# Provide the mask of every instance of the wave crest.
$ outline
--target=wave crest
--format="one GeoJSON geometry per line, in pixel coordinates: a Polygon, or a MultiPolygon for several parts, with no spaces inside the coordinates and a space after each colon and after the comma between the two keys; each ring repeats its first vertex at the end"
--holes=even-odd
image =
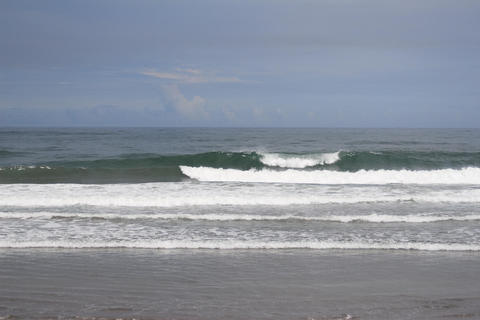
{"type": "Polygon", "coordinates": [[[10,164],[6,166],[0,167],[0,184],[15,183],[79,183],[86,184],[160,182],[179,182],[187,178],[180,170],[179,166],[190,167],[200,167],[222,169],[250,170],[275,169],[302,169],[306,170],[321,169],[344,172],[373,171],[415,170],[419,171],[451,169],[476,168],[480,167],[480,152],[437,152],[415,151],[383,151],[340,151],[329,153],[321,153],[315,152],[307,153],[257,152],[253,151],[237,152],[215,151],[192,154],[126,154],[108,158],[45,162],[45,163],[10,164]]]}
{"type": "Polygon", "coordinates": [[[290,169],[282,171],[270,170],[271,169],[253,170],[222,169],[206,167],[196,167],[180,166],[181,172],[191,178],[202,181],[243,182],[284,183],[323,184],[373,184],[377,185],[388,184],[480,184],[480,168],[447,169],[435,170],[362,170],[355,172],[347,172],[324,170],[312,170],[310,171],[290,169]]]}
{"type": "Polygon", "coordinates": [[[292,168],[296,168],[298,169],[316,166],[319,165],[332,164],[340,160],[340,151],[333,153],[310,154],[308,155],[297,155],[274,153],[267,153],[261,154],[260,160],[264,165],[272,167],[292,168]]]}

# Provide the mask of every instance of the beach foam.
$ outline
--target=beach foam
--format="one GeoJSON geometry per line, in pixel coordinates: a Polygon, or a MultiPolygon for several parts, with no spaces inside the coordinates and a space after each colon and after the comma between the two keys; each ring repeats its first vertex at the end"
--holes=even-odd
{"type": "Polygon", "coordinates": [[[272,183],[292,183],[315,184],[392,184],[396,183],[407,184],[480,184],[480,168],[449,169],[433,170],[362,170],[355,172],[344,172],[325,170],[314,170],[310,171],[289,169],[282,171],[278,171],[269,169],[255,170],[247,170],[227,169],[204,167],[198,167],[180,166],[182,173],[192,178],[201,181],[255,182],[272,183]]]}
{"type": "MultiPolygon", "coordinates": [[[[244,206],[259,205],[269,205],[278,206],[341,203],[392,202],[403,201],[426,202],[471,203],[480,202],[480,188],[472,187],[459,189],[424,186],[410,187],[399,186],[394,188],[378,186],[340,186],[281,184],[256,184],[253,188],[251,184],[232,183],[226,184],[186,182],[184,183],[151,183],[129,184],[92,185],[78,184],[50,184],[46,185],[30,184],[0,185],[0,207],[29,207],[33,208],[75,206],[82,205],[108,207],[168,207],[191,206],[234,205],[244,206]]],[[[0,211],[10,211],[4,209],[0,211]]]]}
{"type": "Polygon", "coordinates": [[[140,219],[180,220],[226,221],[287,221],[291,220],[308,221],[333,222],[349,223],[358,222],[383,223],[424,223],[448,221],[473,221],[480,220],[480,215],[449,216],[431,215],[391,215],[381,214],[359,215],[336,215],[314,216],[284,215],[265,215],[243,214],[173,214],[163,213],[141,214],[90,213],[63,213],[55,212],[42,211],[38,212],[0,212],[0,218],[17,219],[44,219],[65,218],[88,219],[125,219],[129,220],[140,219]]]}
{"type": "Polygon", "coordinates": [[[62,241],[64,240],[52,241],[47,240],[39,241],[10,241],[0,240],[0,248],[134,248],[157,249],[221,249],[225,250],[244,249],[306,249],[319,250],[334,249],[357,250],[408,250],[431,251],[480,251],[480,245],[452,243],[448,244],[438,243],[421,243],[417,242],[387,243],[378,243],[327,241],[294,241],[290,242],[274,241],[250,241],[236,240],[214,241],[210,240],[202,241],[180,240],[149,240],[141,241],[137,240],[125,241],[62,241]]]}

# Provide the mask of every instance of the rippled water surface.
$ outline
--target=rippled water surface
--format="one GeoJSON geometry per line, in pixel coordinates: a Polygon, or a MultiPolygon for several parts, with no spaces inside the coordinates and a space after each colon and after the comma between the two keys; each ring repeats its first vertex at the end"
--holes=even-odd
{"type": "Polygon", "coordinates": [[[380,129],[234,129],[74,128],[28,129],[2,128],[0,134],[0,276],[6,284],[0,291],[0,314],[26,318],[123,317],[206,319],[303,319],[310,317],[321,319],[385,319],[419,319],[433,317],[478,317],[479,282],[480,222],[480,130],[380,129]]]}

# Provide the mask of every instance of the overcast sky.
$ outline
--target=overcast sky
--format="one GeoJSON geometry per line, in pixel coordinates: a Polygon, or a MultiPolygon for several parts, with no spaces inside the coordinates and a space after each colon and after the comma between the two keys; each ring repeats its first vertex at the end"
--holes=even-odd
{"type": "Polygon", "coordinates": [[[480,1],[404,0],[244,1],[141,1],[65,0],[43,1],[1,0],[0,8],[0,126],[255,126],[364,127],[480,127],[480,1]]]}

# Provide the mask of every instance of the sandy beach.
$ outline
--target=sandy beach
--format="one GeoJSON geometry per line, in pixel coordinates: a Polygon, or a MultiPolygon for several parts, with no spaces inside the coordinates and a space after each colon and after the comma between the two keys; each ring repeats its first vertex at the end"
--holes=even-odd
{"type": "Polygon", "coordinates": [[[202,250],[121,250],[3,249],[0,253],[0,315],[5,319],[188,319],[194,320],[221,319],[271,319],[290,320],[305,319],[480,319],[480,292],[478,267],[480,260],[479,253],[432,253],[405,251],[345,251],[283,250],[274,251],[256,250],[234,251],[202,250]]]}

